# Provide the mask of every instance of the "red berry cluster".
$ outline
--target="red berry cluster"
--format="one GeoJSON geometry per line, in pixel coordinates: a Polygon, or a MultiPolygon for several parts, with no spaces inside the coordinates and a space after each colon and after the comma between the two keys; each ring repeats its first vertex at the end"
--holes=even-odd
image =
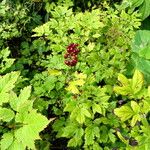
{"type": "Polygon", "coordinates": [[[78,44],[75,44],[74,43],[70,44],[67,48],[67,52],[64,56],[65,60],[65,64],[69,66],[75,66],[76,65],[78,61],[78,57],[77,56],[79,52],[79,49],[77,49],[78,44]]]}

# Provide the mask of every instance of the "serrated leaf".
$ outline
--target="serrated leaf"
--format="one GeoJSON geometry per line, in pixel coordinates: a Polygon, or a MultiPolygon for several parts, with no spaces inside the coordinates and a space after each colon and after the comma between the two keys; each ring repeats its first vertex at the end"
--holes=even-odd
{"type": "Polygon", "coordinates": [[[75,82],[70,82],[68,88],[67,86],[66,90],[73,93],[74,94],[79,94],[79,90],[78,89],[74,83],[75,82]]]}
{"type": "Polygon", "coordinates": [[[93,126],[88,126],[85,130],[85,138],[84,136],[85,140],[85,145],[93,145],[94,143],[94,138],[95,134],[94,136],[93,126]]]}
{"type": "Polygon", "coordinates": [[[119,74],[118,77],[118,81],[124,86],[129,86],[130,84],[129,80],[122,74],[119,74]]]}
{"type": "Polygon", "coordinates": [[[17,80],[20,74],[19,72],[13,72],[9,73],[4,76],[0,76],[0,92],[6,92],[4,93],[8,92],[14,88],[15,84],[15,83],[17,80]]]}
{"type": "Polygon", "coordinates": [[[22,144],[24,143],[19,142],[16,138],[7,150],[25,150],[26,147],[22,144]]]}
{"type": "Polygon", "coordinates": [[[75,81],[74,80],[74,85],[83,86],[85,82],[83,79],[79,79],[75,81]]]}
{"type": "Polygon", "coordinates": [[[68,111],[69,112],[73,111],[75,109],[77,102],[75,101],[71,101],[67,103],[65,109],[64,107],[64,112],[68,111]]]}
{"type": "Polygon", "coordinates": [[[46,117],[45,117],[38,113],[34,110],[33,110],[29,113],[24,114],[25,116],[23,118],[23,122],[22,120],[23,126],[24,127],[22,127],[17,130],[15,130],[15,138],[20,142],[24,144],[22,145],[29,147],[27,148],[35,149],[34,141],[37,139],[40,139],[39,135],[39,131],[40,132],[47,126],[49,122],[46,117]]]}
{"type": "Polygon", "coordinates": [[[130,107],[128,106],[122,106],[122,107],[114,109],[114,111],[115,115],[116,115],[123,121],[125,121],[131,118],[134,114],[134,113],[130,107]]]}
{"type": "Polygon", "coordinates": [[[20,94],[17,101],[17,110],[18,110],[20,106],[21,106],[27,101],[30,96],[31,92],[31,86],[28,86],[26,87],[20,91],[20,94]]]}
{"type": "Polygon", "coordinates": [[[78,128],[79,127],[74,124],[71,125],[67,125],[64,129],[63,127],[63,134],[60,136],[65,137],[69,137],[73,135],[74,135],[75,132],[78,128]]]}
{"type": "Polygon", "coordinates": [[[114,143],[115,143],[116,139],[116,137],[113,133],[112,131],[109,131],[108,135],[111,142],[114,143]]]}
{"type": "Polygon", "coordinates": [[[96,104],[95,102],[92,106],[93,111],[94,115],[96,112],[102,114],[102,109],[100,105],[101,104],[96,104]]]}
{"type": "Polygon", "coordinates": [[[95,46],[95,43],[91,43],[91,41],[88,46],[88,50],[91,51],[92,51],[95,46]]]}
{"type": "Polygon", "coordinates": [[[141,90],[143,85],[144,79],[143,80],[143,75],[139,70],[135,70],[132,80],[132,88],[135,94],[141,90]]]}
{"type": "Polygon", "coordinates": [[[135,101],[131,101],[131,107],[133,111],[137,114],[140,112],[140,107],[135,101]]]}
{"type": "Polygon", "coordinates": [[[4,103],[5,103],[9,102],[10,94],[9,93],[1,92],[0,95],[0,106],[4,103]]]}
{"type": "Polygon", "coordinates": [[[79,110],[77,116],[76,115],[76,120],[77,120],[79,124],[83,124],[85,121],[85,115],[81,112],[83,111],[79,110]]]}
{"type": "Polygon", "coordinates": [[[131,124],[132,128],[136,123],[136,122],[141,120],[141,118],[139,114],[135,115],[132,117],[131,124]]]}
{"type": "Polygon", "coordinates": [[[81,127],[80,129],[77,125],[77,128],[73,131],[75,131],[75,134],[71,140],[70,139],[67,146],[70,147],[76,147],[81,145],[82,143],[82,137],[84,133],[84,131],[81,127]]]}
{"type": "Polygon", "coordinates": [[[87,77],[87,75],[82,73],[79,73],[75,72],[75,77],[78,79],[86,79],[87,77]]]}
{"type": "Polygon", "coordinates": [[[11,109],[3,108],[0,107],[0,120],[6,121],[7,122],[11,121],[14,117],[15,115],[13,111],[11,109]]]}
{"type": "Polygon", "coordinates": [[[82,108],[81,111],[82,114],[89,118],[92,118],[91,113],[89,112],[90,111],[85,108],[82,108]]]}
{"type": "Polygon", "coordinates": [[[150,105],[147,101],[143,101],[143,106],[141,112],[142,112],[146,114],[150,111],[150,105]]]}
{"type": "Polygon", "coordinates": [[[48,74],[51,75],[55,76],[62,75],[62,72],[56,69],[50,69],[49,71],[48,69],[48,74]]]}
{"type": "Polygon", "coordinates": [[[98,143],[96,142],[94,142],[93,146],[93,150],[102,150],[102,149],[98,143]]]}
{"type": "Polygon", "coordinates": [[[3,150],[7,150],[9,147],[13,142],[13,135],[10,131],[9,133],[4,133],[0,142],[0,149],[3,150]]]}
{"type": "Polygon", "coordinates": [[[127,95],[132,92],[132,89],[128,86],[122,87],[118,86],[116,86],[115,85],[114,90],[117,94],[126,95],[127,95]]]}

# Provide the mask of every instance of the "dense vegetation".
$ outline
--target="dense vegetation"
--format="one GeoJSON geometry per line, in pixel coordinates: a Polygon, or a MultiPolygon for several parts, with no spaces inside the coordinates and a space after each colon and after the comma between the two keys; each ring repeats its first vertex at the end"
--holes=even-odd
{"type": "Polygon", "coordinates": [[[0,87],[0,150],[24,150],[28,149],[35,150],[62,150],[66,149],[73,150],[149,150],[150,148],[150,48],[150,29],[149,25],[150,5],[150,0],[81,0],[83,1],[75,0],[27,0],[3,0],[0,4],[0,87]]]}

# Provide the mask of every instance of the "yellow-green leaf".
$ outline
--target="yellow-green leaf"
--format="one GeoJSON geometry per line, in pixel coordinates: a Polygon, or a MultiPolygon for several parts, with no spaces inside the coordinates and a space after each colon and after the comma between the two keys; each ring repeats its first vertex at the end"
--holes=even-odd
{"type": "Polygon", "coordinates": [[[84,85],[85,81],[83,79],[79,79],[73,82],[75,83],[73,84],[81,86],[84,85]]]}
{"type": "Polygon", "coordinates": [[[93,111],[94,115],[96,112],[102,114],[102,109],[99,104],[94,103],[92,106],[93,111]]]}
{"type": "Polygon", "coordinates": [[[118,77],[118,81],[124,86],[129,86],[130,82],[129,81],[123,74],[119,74],[118,77]]]}
{"type": "Polygon", "coordinates": [[[138,114],[136,116],[135,114],[132,118],[131,123],[132,128],[136,123],[136,122],[141,120],[140,115],[138,114]]]}
{"type": "Polygon", "coordinates": [[[48,70],[48,72],[49,75],[57,76],[62,74],[62,72],[56,69],[52,69],[48,70]]]}
{"type": "Polygon", "coordinates": [[[140,112],[140,107],[135,101],[131,101],[131,107],[132,109],[136,114],[140,112]]]}
{"type": "Polygon", "coordinates": [[[125,95],[129,95],[127,94],[131,93],[132,89],[130,87],[126,86],[124,87],[116,86],[115,85],[114,90],[117,94],[125,95]]]}
{"type": "Polygon", "coordinates": [[[135,70],[132,80],[132,88],[134,92],[134,94],[135,94],[141,90],[143,85],[144,79],[143,80],[143,75],[140,71],[136,70],[135,70]]]}
{"type": "Polygon", "coordinates": [[[121,106],[123,107],[117,108],[114,110],[115,115],[116,115],[123,121],[125,121],[131,118],[134,114],[134,113],[130,107],[126,106],[121,106]]]}
{"type": "Polygon", "coordinates": [[[79,79],[86,79],[87,77],[87,75],[82,73],[79,73],[75,72],[75,77],[79,79]]]}
{"type": "Polygon", "coordinates": [[[70,82],[68,88],[67,86],[66,90],[74,94],[78,94],[79,92],[79,91],[75,84],[73,83],[75,82],[70,82]]]}

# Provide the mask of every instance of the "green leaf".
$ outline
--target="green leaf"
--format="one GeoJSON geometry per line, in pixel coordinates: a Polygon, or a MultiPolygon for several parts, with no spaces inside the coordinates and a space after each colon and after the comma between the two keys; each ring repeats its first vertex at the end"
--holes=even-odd
{"type": "Polygon", "coordinates": [[[108,134],[109,138],[112,143],[115,143],[116,139],[116,136],[114,135],[112,130],[110,130],[108,134]]]}
{"type": "Polygon", "coordinates": [[[82,143],[82,137],[84,133],[84,130],[82,128],[78,128],[78,127],[74,130],[75,132],[75,134],[72,139],[70,139],[67,145],[69,147],[76,147],[81,145],[82,143]]]}
{"type": "Polygon", "coordinates": [[[18,98],[15,94],[12,93],[13,95],[12,94],[13,98],[10,103],[12,108],[16,111],[20,112],[18,111],[21,110],[22,112],[22,108],[28,103],[28,99],[30,96],[31,90],[31,86],[27,86],[29,87],[26,87],[20,91],[20,94],[18,98]]]}
{"type": "Polygon", "coordinates": [[[92,106],[93,111],[94,115],[96,112],[102,114],[102,109],[100,105],[101,104],[96,104],[95,102],[92,106]]]}
{"type": "Polygon", "coordinates": [[[134,9],[139,6],[145,1],[143,0],[131,0],[132,2],[132,6],[134,9]]]}
{"type": "Polygon", "coordinates": [[[148,45],[148,46],[140,50],[139,55],[140,57],[144,57],[146,59],[150,59],[150,45],[148,45]]]}
{"type": "Polygon", "coordinates": [[[89,126],[85,129],[85,138],[84,136],[85,140],[85,145],[93,145],[94,143],[94,136],[95,136],[93,131],[93,127],[89,126]]]}
{"type": "Polygon", "coordinates": [[[0,149],[3,150],[8,150],[9,146],[13,143],[13,135],[10,131],[9,133],[4,133],[0,142],[0,149]]]}
{"type": "Polygon", "coordinates": [[[141,90],[143,85],[144,79],[143,80],[143,75],[139,70],[135,70],[132,80],[132,88],[135,94],[141,90]]]}
{"type": "Polygon", "coordinates": [[[4,103],[5,103],[9,102],[10,95],[8,94],[10,93],[1,92],[0,95],[0,106],[4,103]]]}
{"type": "Polygon", "coordinates": [[[15,130],[15,138],[25,146],[29,147],[27,148],[35,149],[34,141],[37,139],[40,139],[39,135],[39,131],[40,132],[47,126],[49,122],[46,117],[45,117],[38,113],[34,110],[33,110],[29,113],[23,114],[26,116],[22,117],[25,119],[20,123],[23,123],[23,127],[22,127],[17,130],[15,130]]]}
{"type": "Polygon", "coordinates": [[[131,121],[131,126],[133,127],[136,123],[137,121],[141,121],[141,118],[139,114],[135,114],[137,115],[134,115],[131,121]]]}
{"type": "Polygon", "coordinates": [[[119,74],[118,76],[118,80],[122,85],[123,86],[129,86],[130,85],[130,81],[122,74],[119,74]]]}
{"type": "Polygon", "coordinates": [[[94,142],[93,146],[93,150],[102,150],[102,149],[98,143],[96,142],[94,142]]]}
{"type": "Polygon", "coordinates": [[[128,142],[122,135],[119,131],[117,131],[117,135],[121,141],[127,145],[128,145],[128,142]]]}
{"type": "Polygon", "coordinates": [[[91,118],[92,118],[91,114],[88,109],[83,107],[81,110],[82,114],[84,114],[86,117],[91,118]]]}
{"type": "Polygon", "coordinates": [[[123,121],[125,121],[131,118],[134,114],[134,113],[130,107],[128,106],[122,106],[122,107],[114,109],[114,111],[115,115],[116,115],[123,121]]]}
{"type": "Polygon", "coordinates": [[[14,117],[15,115],[13,111],[11,109],[3,108],[0,107],[0,120],[6,121],[7,122],[11,121],[14,117]]]}
{"type": "Polygon", "coordinates": [[[100,138],[100,132],[99,127],[98,127],[94,125],[89,125],[85,130],[85,138],[84,136],[85,140],[85,145],[93,145],[94,143],[94,139],[95,137],[100,138]]]}
{"type": "Polygon", "coordinates": [[[0,76],[0,92],[3,92],[1,93],[5,92],[5,93],[10,91],[11,90],[15,87],[15,83],[17,80],[20,74],[19,72],[13,72],[9,73],[4,76],[0,76]]]}
{"type": "Polygon", "coordinates": [[[85,121],[85,115],[81,112],[83,111],[79,110],[77,115],[76,120],[79,122],[77,123],[83,124],[85,121]]]}
{"type": "Polygon", "coordinates": [[[73,101],[75,100],[71,101],[67,103],[65,109],[64,107],[64,112],[68,112],[66,111],[70,112],[74,110],[77,104],[77,101],[73,101]]]}
{"type": "Polygon", "coordinates": [[[123,87],[117,86],[116,87],[115,85],[114,90],[117,94],[126,95],[130,94],[132,91],[132,89],[128,86],[123,87]]]}
{"type": "Polygon", "coordinates": [[[22,142],[19,142],[17,139],[13,141],[13,142],[7,150],[25,150],[26,147],[24,146],[22,142]]]}
{"type": "Polygon", "coordinates": [[[69,137],[73,135],[74,135],[75,132],[78,127],[77,126],[73,124],[74,125],[68,125],[64,128],[63,129],[63,134],[60,136],[65,137],[69,137]]]}
{"type": "Polygon", "coordinates": [[[145,48],[145,46],[146,48],[148,44],[149,46],[150,40],[150,31],[146,30],[140,30],[138,31],[137,31],[135,36],[134,41],[132,45],[132,51],[138,54],[139,54],[140,50],[145,48]]]}
{"type": "Polygon", "coordinates": [[[140,111],[140,107],[135,101],[131,101],[131,107],[134,112],[134,113],[138,114],[140,111]]]}
{"type": "Polygon", "coordinates": [[[142,15],[142,20],[144,20],[146,18],[150,15],[150,8],[149,10],[150,6],[150,1],[148,0],[144,0],[143,4],[140,6],[139,11],[142,15]]]}

